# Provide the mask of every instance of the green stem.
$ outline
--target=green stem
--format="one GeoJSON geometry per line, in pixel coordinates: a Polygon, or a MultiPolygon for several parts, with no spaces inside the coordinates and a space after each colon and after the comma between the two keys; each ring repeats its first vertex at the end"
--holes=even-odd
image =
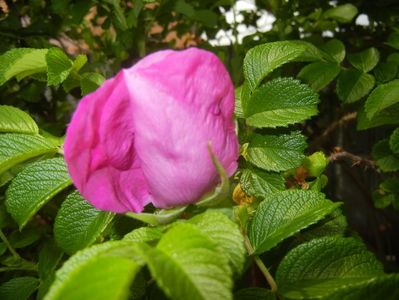
{"type": "MultiPolygon", "coordinates": [[[[276,293],[277,291],[277,285],[274,279],[263,262],[259,257],[255,255],[254,258],[256,264],[264,276],[270,286],[272,293],[276,293]]],[[[249,254],[249,255],[253,255],[254,251],[254,250],[249,240],[247,235],[244,233],[244,242],[246,247],[249,254]]]]}
{"type": "Polygon", "coordinates": [[[21,258],[20,256],[11,245],[6,237],[2,231],[1,229],[0,232],[0,238],[4,243],[11,253],[15,258],[21,258]]]}

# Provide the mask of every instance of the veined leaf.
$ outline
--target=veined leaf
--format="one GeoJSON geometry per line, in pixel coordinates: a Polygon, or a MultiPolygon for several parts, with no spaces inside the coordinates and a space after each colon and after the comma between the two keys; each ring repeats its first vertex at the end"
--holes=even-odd
{"type": "Polygon", "coordinates": [[[389,145],[391,150],[394,154],[399,155],[399,128],[396,128],[392,134],[391,135],[389,139],[389,145]]]}
{"type": "Polygon", "coordinates": [[[254,135],[248,146],[248,161],[265,170],[270,171],[281,171],[290,169],[299,166],[305,157],[303,153],[307,145],[304,136],[298,132],[292,132],[291,134],[273,135],[254,135]]]}
{"type": "Polygon", "coordinates": [[[390,148],[389,141],[388,139],[385,139],[378,142],[373,146],[372,153],[373,158],[380,169],[385,172],[391,172],[398,171],[399,169],[399,157],[394,154],[390,148]]]}
{"type": "Polygon", "coordinates": [[[353,286],[349,286],[340,290],[329,296],[329,300],[354,300],[358,299],[377,300],[394,300],[399,299],[399,274],[388,274],[387,275],[377,276],[365,282],[362,282],[358,284],[353,286]]]}
{"type": "Polygon", "coordinates": [[[322,17],[324,18],[328,18],[336,20],[338,22],[343,23],[347,23],[351,22],[354,17],[358,14],[358,9],[353,5],[349,3],[341,5],[339,5],[329,9],[324,12],[322,17]]]}
{"type": "Polygon", "coordinates": [[[0,105],[0,132],[26,133],[29,134],[37,134],[39,130],[36,123],[28,114],[21,110],[15,107],[11,106],[4,105],[0,105]]]}
{"type": "Polygon", "coordinates": [[[163,234],[161,230],[155,227],[140,227],[127,234],[123,237],[123,240],[135,242],[150,242],[159,240],[162,236],[163,234]]]}
{"type": "Polygon", "coordinates": [[[22,162],[35,157],[45,154],[54,153],[58,150],[58,146],[48,141],[44,138],[38,135],[16,134],[0,134],[0,174],[9,169],[22,162]]]}
{"type": "Polygon", "coordinates": [[[399,102],[399,78],[388,83],[379,85],[378,87],[374,89],[367,99],[365,105],[365,111],[369,119],[374,118],[375,114],[399,102]]]}
{"type": "Polygon", "coordinates": [[[278,173],[268,172],[258,169],[244,169],[240,178],[240,183],[242,188],[246,194],[255,196],[260,197],[279,191],[284,190],[285,186],[285,181],[282,175],[278,173]]]}
{"type": "Polygon", "coordinates": [[[92,244],[93,244],[113,218],[114,214],[106,211],[100,211],[91,206],[76,190],[75,192],[71,193],[62,204],[56,216],[54,227],[54,236],[57,243],[66,253],[71,254],[92,244]]]}
{"type": "Polygon", "coordinates": [[[16,75],[19,81],[24,77],[37,73],[45,72],[47,67],[45,59],[45,56],[48,50],[48,49],[17,48],[8,51],[0,56],[0,85],[4,84],[4,83],[16,75]]]}
{"type": "Polygon", "coordinates": [[[103,83],[105,79],[101,74],[92,72],[87,72],[82,75],[80,82],[81,87],[81,91],[83,96],[95,90],[103,83]]]}
{"type": "Polygon", "coordinates": [[[392,63],[380,63],[374,68],[373,72],[375,77],[377,81],[384,83],[386,83],[394,79],[398,73],[398,67],[396,64],[392,63]]]}
{"type": "Polygon", "coordinates": [[[11,183],[6,192],[6,202],[7,210],[18,224],[21,230],[38,210],[58,193],[72,183],[70,178],[63,158],[55,158],[37,162],[26,167],[23,171],[19,173],[11,183]]]}
{"type": "Polygon", "coordinates": [[[297,80],[290,78],[278,78],[267,83],[263,86],[256,89],[249,100],[246,112],[247,117],[246,120],[247,124],[256,127],[269,127],[274,128],[278,126],[286,126],[303,121],[318,113],[317,105],[319,101],[318,95],[306,85],[301,83],[297,80]]]}
{"type": "Polygon", "coordinates": [[[54,85],[58,85],[65,81],[69,75],[72,69],[73,63],[61,49],[57,48],[50,48],[46,54],[47,72],[47,83],[49,86],[54,85]]]}
{"type": "Polygon", "coordinates": [[[348,61],[357,69],[366,73],[372,70],[377,64],[380,56],[378,50],[375,48],[371,47],[371,48],[365,50],[359,53],[355,53],[351,54],[348,55],[348,61]]]}
{"type": "Polygon", "coordinates": [[[326,42],[323,46],[322,44],[321,49],[327,53],[333,59],[332,62],[340,63],[344,60],[346,53],[344,44],[339,40],[337,39],[333,39],[326,42]]]}
{"type": "Polygon", "coordinates": [[[99,300],[120,299],[128,299],[130,285],[135,275],[143,263],[135,253],[136,246],[135,243],[124,241],[113,241],[97,245],[83,250],[71,257],[56,273],[55,281],[44,299],[47,300],[54,300],[58,299],[62,300],[93,299],[99,300]]]}
{"type": "Polygon", "coordinates": [[[140,245],[140,253],[147,263],[152,275],[161,289],[172,299],[181,300],[189,299],[194,300],[232,299],[231,290],[232,286],[231,273],[226,256],[220,252],[216,244],[192,224],[177,224],[164,235],[155,249],[143,244],[140,245]]]}
{"type": "Polygon", "coordinates": [[[290,251],[284,258],[277,269],[276,280],[280,291],[285,298],[294,299],[313,298],[325,298],[339,290],[366,284],[372,279],[383,275],[383,270],[382,266],[360,241],[353,238],[333,237],[325,237],[327,238],[316,239],[301,245],[290,251]]]}
{"type": "Polygon", "coordinates": [[[244,74],[249,86],[250,90],[254,90],[261,82],[265,77],[275,69],[284,64],[294,60],[302,54],[307,48],[303,45],[299,44],[294,41],[279,41],[277,42],[272,42],[257,46],[248,51],[244,59],[244,74]]]}
{"type": "Polygon", "coordinates": [[[243,237],[238,227],[238,225],[231,220],[224,214],[220,212],[212,211],[209,210],[190,219],[189,222],[197,227],[202,232],[211,239],[218,245],[220,253],[225,253],[229,260],[233,272],[240,275],[243,270],[246,254],[243,237]]]}
{"type": "Polygon", "coordinates": [[[9,300],[27,300],[32,293],[36,290],[39,284],[39,280],[34,277],[16,277],[4,283],[0,286],[0,299],[9,300]]]}
{"type": "Polygon", "coordinates": [[[326,86],[339,74],[340,70],[340,66],[336,63],[324,62],[314,62],[302,68],[298,75],[298,78],[309,84],[313,90],[318,91],[322,89],[326,86]]]}
{"type": "Polygon", "coordinates": [[[389,124],[399,124],[399,103],[397,103],[377,113],[370,119],[367,116],[365,111],[363,106],[358,112],[357,121],[357,130],[363,130],[389,124]]]}
{"type": "Polygon", "coordinates": [[[347,103],[351,103],[359,100],[368,94],[374,86],[375,80],[373,76],[369,74],[367,74],[355,69],[349,69],[341,72],[338,77],[337,84],[337,93],[339,97],[343,102],[347,103]]]}
{"type": "Polygon", "coordinates": [[[254,254],[259,254],[267,251],[274,247],[283,240],[291,236],[297,232],[315,223],[323,218],[337,208],[341,204],[332,202],[324,198],[324,194],[312,191],[296,190],[288,190],[266,196],[257,209],[253,219],[249,225],[248,236],[254,249],[254,254]]]}

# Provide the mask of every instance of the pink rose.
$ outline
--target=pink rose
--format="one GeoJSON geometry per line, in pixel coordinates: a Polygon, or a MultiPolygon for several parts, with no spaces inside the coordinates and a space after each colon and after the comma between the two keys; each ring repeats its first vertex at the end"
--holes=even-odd
{"type": "Polygon", "coordinates": [[[162,51],[149,55],[130,68],[122,70],[114,77],[104,82],[102,86],[82,99],[68,127],[64,146],[66,162],[72,179],[79,192],[94,206],[99,209],[117,212],[141,212],[146,204],[151,202],[155,207],[166,208],[192,203],[196,201],[205,193],[213,189],[220,179],[211,159],[207,146],[210,141],[213,150],[230,177],[237,169],[238,145],[232,117],[234,108],[234,89],[229,75],[221,61],[211,52],[194,48],[181,51],[162,51]]]}

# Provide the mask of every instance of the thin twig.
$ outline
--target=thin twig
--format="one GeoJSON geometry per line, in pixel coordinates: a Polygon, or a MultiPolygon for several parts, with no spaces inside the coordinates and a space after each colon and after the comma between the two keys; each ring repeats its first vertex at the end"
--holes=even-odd
{"type": "Polygon", "coordinates": [[[337,127],[341,127],[342,126],[346,123],[350,121],[355,120],[357,116],[357,112],[352,112],[345,115],[339,119],[331,123],[324,131],[321,136],[322,140],[323,139],[329,136],[332,132],[336,130],[337,127]]]}
{"type": "Polygon", "coordinates": [[[0,238],[9,250],[12,255],[16,258],[21,258],[20,256],[11,245],[6,237],[2,231],[1,229],[0,232],[0,238]]]}
{"type": "MultiPolygon", "coordinates": [[[[260,256],[254,256],[254,259],[256,264],[264,276],[271,288],[271,293],[276,293],[277,291],[277,285],[274,279],[263,262],[259,257],[260,256]]],[[[246,247],[249,254],[249,255],[253,255],[254,251],[254,250],[246,234],[244,234],[244,242],[246,247]]]]}
{"type": "Polygon", "coordinates": [[[357,155],[351,153],[344,150],[339,147],[336,147],[333,153],[331,153],[328,159],[331,161],[344,160],[349,160],[352,162],[352,166],[363,166],[367,168],[370,168],[374,170],[378,171],[377,167],[374,161],[357,155]]]}

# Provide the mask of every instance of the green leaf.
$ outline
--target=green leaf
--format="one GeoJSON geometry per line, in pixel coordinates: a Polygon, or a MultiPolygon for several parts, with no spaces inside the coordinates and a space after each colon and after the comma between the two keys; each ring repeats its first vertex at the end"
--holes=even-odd
{"type": "Polygon", "coordinates": [[[332,58],[332,62],[335,62],[339,64],[344,60],[346,53],[344,44],[339,40],[337,39],[331,39],[323,45],[321,47],[322,50],[328,54],[332,58]]]}
{"type": "Polygon", "coordinates": [[[398,66],[399,66],[399,53],[392,53],[389,55],[388,56],[386,60],[388,63],[392,63],[398,66]]]}
{"type": "Polygon", "coordinates": [[[382,83],[385,83],[394,79],[398,73],[398,67],[396,64],[390,63],[381,63],[377,65],[377,66],[373,71],[374,75],[376,78],[376,80],[382,83]]]}
{"type": "Polygon", "coordinates": [[[235,108],[234,113],[237,118],[244,118],[244,113],[242,105],[242,90],[243,86],[242,86],[235,88],[235,108]]]}
{"type": "Polygon", "coordinates": [[[212,11],[210,10],[205,9],[201,9],[199,10],[195,10],[194,17],[193,15],[193,20],[195,20],[203,24],[208,27],[213,28],[217,26],[218,24],[218,15],[212,11]]]}
{"type": "Polygon", "coordinates": [[[20,48],[16,48],[8,51],[0,56],[0,86],[10,79],[15,76],[20,80],[25,77],[36,73],[45,72],[47,67],[46,65],[45,56],[48,50],[49,49],[40,49],[20,48]]]}
{"type": "Polygon", "coordinates": [[[386,275],[381,275],[373,278],[365,282],[361,282],[360,284],[344,288],[329,296],[329,299],[334,300],[355,300],[359,299],[376,300],[395,300],[399,299],[399,274],[388,274],[386,275]]]}
{"type": "Polygon", "coordinates": [[[32,227],[28,227],[21,231],[14,231],[8,238],[11,245],[15,248],[23,248],[33,244],[34,243],[40,238],[41,234],[41,232],[36,228],[32,227]]]}
{"type": "Polygon", "coordinates": [[[50,240],[45,243],[43,247],[40,251],[39,254],[38,271],[41,279],[45,279],[53,274],[56,269],[58,264],[61,260],[63,255],[63,253],[59,247],[57,246],[53,240],[50,240]]]}
{"type": "Polygon", "coordinates": [[[303,153],[307,146],[305,137],[297,131],[290,134],[274,135],[261,135],[255,134],[250,142],[247,150],[248,152],[248,161],[252,163],[258,167],[268,171],[282,171],[294,168],[300,165],[305,157],[303,153]]]}
{"type": "Polygon", "coordinates": [[[188,299],[193,300],[232,299],[231,290],[232,286],[231,273],[226,256],[220,252],[218,246],[195,226],[190,224],[177,224],[164,235],[155,249],[143,244],[140,245],[140,253],[147,263],[151,273],[158,285],[165,293],[168,297],[178,300],[183,300],[188,299]]]}
{"type": "Polygon", "coordinates": [[[341,204],[332,202],[324,198],[324,194],[312,191],[296,190],[289,190],[266,196],[257,209],[253,219],[249,224],[248,235],[250,241],[254,249],[254,254],[259,254],[269,250],[285,239],[293,235],[299,231],[315,223],[323,218],[337,208],[341,204]]]}
{"type": "Polygon", "coordinates": [[[359,53],[355,53],[351,54],[348,55],[348,61],[357,69],[366,73],[370,71],[376,66],[378,62],[380,57],[379,53],[377,49],[373,47],[370,48],[359,53]]]}
{"type": "Polygon", "coordinates": [[[316,177],[320,176],[325,170],[327,166],[329,161],[328,159],[323,152],[319,151],[315,152],[311,155],[306,157],[303,164],[307,171],[309,176],[316,177]]]}
{"type": "Polygon", "coordinates": [[[399,195],[399,177],[392,177],[385,179],[381,184],[380,182],[380,187],[384,192],[393,193],[398,193],[399,195]]]}
{"type": "Polygon", "coordinates": [[[313,90],[318,91],[322,89],[326,86],[339,74],[340,70],[340,66],[335,63],[325,62],[314,62],[302,68],[298,75],[298,78],[309,84],[313,90]]]}
{"type": "Polygon", "coordinates": [[[62,204],[56,216],[54,227],[54,236],[57,243],[66,253],[71,254],[94,243],[99,237],[113,218],[114,214],[110,212],[100,211],[91,206],[76,190],[75,192],[71,193],[62,204]]]}
{"type": "Polygon", "coordinates": [[[262,81],[265,77],[275,69],[284,64],[294,60],[302,54],[306,49],[305,45],[298,44],[293,41],[279,41],[256,46],[248,51],[244,59],[244,66],[243,64],[245,79],[247,80],[250,90],[254,90],[262,81]]]}
{"type": "Polygon", "coordinates": [[[368,119],[363,107],[358,111],[357,122],[357,130],[363,130],[384,125],[393,124],[399,124],[399,102],[398,104],[393,105],[388,108],[381,111],[377,113],[370,119],[368,119]]]}
{"type": "Polygon", "coordinates": [[[21,110],[15,107],[11,106],[4,105],[0,105],[0,132],[26,133],[29,134],[37,134],[39,130],[36,123],[28,114],[21,110]]]}
{"type": "Polygon", "coordinates": [[[54,158],[37,162],[28,166],[16,176],[9,186],[6,192],[6,202],[7,210],[18,224],[21,230],[37,211],[58,193],[72,183],[70,178],[63,158],[54,158]]]}
{"type": "Polygon", "coordinates": [[[100,74],[99,73],[87,72],[82,75],[80,83],[82,94],[83,96],[95,90],[104,82],[105,78],[100,74]]]}
{"type": "Polygon", "coordinates": [[[7,300],[24,300],[28,299],[31,294],[36,290],[39,284],[39,280],[34,277],[16,277],[4,283],[0,287],[0,299],[7,300]]]}
{"type": "Polygon", "coordinates": [[[389,36],[387,42],[384,44],[386,44],[398,50],[399,50],[399,33],[395,32],[392,32],[389,36]]]}
{"type": "Polygon", "coordinates": [[[347,103],[351,103],[357,101],[368,94],[374,86],[375,80],[373,76],[354,69],[349,69],[341,72],[338,78],[337,83],[337,93],[339,97],[343,102],[347,103]]]}
{"type": "Polygon", "coordinates": [[[58,85],[65,81],[69,75],[72,69],[73,63],[61,49],[57,48],[50,48],[46,54],[47,72],[47,83],[49,86],[54,85],[58,85]]]}
{"type": "Polygon", "coordinates": [[[194,16],[195,12],[195,11],[194,7],[183,0],[178,0],[175,5],[174,7],[175,11],[188,17],[191,18],[194,16]]]}
{"type": "Polygon", "coordinates": [[[244,169],[240,178],[240,183],[242,188],[246,194],[255,196],[259,197],[263,197],[266,195],[286,189],[285,188],[285,180],[281,174],[277,173],[268,172],[258,169],[244,169]]]}
{"type": "Polygon", "coordinates": [[[44,299],[47,300],[73,300],[94,299],[98,300],[121,299],[128,299],[129,291],[129,287],[142,263],[135,253],[136,249],[136,245],[132,242],[120,241],[113,241],[91,247],[77,253],[68,260],[56,274],[56,278],[48,293],[44,299]]]}
{"type": "Polygon", "coordinates": [[[150,242],[159,240],[162,236],[163,235],[162,231],[158,228],[154,227],[141,227],[139,228],[134,230],[123,237],[123,240],[135,242],[150,242]]]}
{"type": "Polygon", "coordinates": [[[394,154],[390,148],[389,141],[388,139],[385,139],[378,142],[373,146],[372,153],[373,158],[380,169],[385,172],[391,172],[398,171],[399,169],[399,157],[394,154]]]}
{"type": "Polygon", "coordinates": [[[389,139],[389,143],[390,147],[391,150],[394,154],[399,155],[399,128],[396,128],[392,134],[391,135],[389,139]]]}
{"type": "Polygon", "coordinates": [[[288,125],[301,122],[317,114],[318,110],[317,105],[319,102],[318,94],[316,93],[306,85],[301,83],[297,80],[290,78],[277,78],[256,89],[249,100],[246,112],[247,117],[246,121],[248,125],[258,127],[269,127],[274,128],[278,126],[288,126],[288,125]]]}
{"type": "Polygon", "coordinates": [[[325,54],[318,48],[311,43],[301,40],[293,40],[295,41],[290,41],[297,45],[305,47],[305,51],[299,56],[294,60],[297,61],[304,62],[311,61],[315,61],[324,60],[324,58],[325,54]]]}
{"type": "Polygon", "coordinates": [[[354,17],[358,14],[358,9],[353,5],[348,3],[346,4],[340,5],[329,9],[324,12],[322,16],[325,19],[333,19],[341,23],[347,23],[351,22],[354,17]]]}
{"type": "Polygon", "coordinates": [[[0,134],[0,174],[15,166],[20,163],[32,158],[45,154],[55,153],[58,149],[57,145],[51,143],[42,137],[38,135],[16,134],[0,134]]]}
{"type": "Polygon", "coordinates": [[[375,114],[399,102],[399,78],[388,83],[380,85],[374,89],[367,99],[365,105],[365,111],[369,119],[374,118],[375,114]]]}
{"type": "Polygon", "coordinates": [[[347,221],[340,208],[337,208],[330,214],[325,218],[316,224],[312,225],[312,226],[302,232],[301,231],[301,235],[305,240],[309,240],[326,236],[334,236],[338,235],[343,236],[346,231],[348,227],[347,221]]]}
{"type": "Polygon", "coordinates": [[[220,212],[209,210],[190,219],[189,222],[194,225],[209,238],[213,240],[218,246],[220,253],[224,253],[228,257],[233,273],[240,275],[242,273],[246,256],[246,251],[244,247],[244,242],[243,237],[238,227],[238,225],[231,220],[224,214],[220,212]]]}
{"type": "Polygon", "coordinates": [[[271,292],[271,290],[264,288],[253,287],[249,288],[241,289],[234,294],[234,300],[277,300],[276,295],[271,292]]]}
{"type": "Polygon", "coordinates": [[[276,279],[280,291],[285,298],[293,299],[314,298],[325,298],[332,294],[336,291],[356,286],[365,283],[371,279],[383,275],[383,271],[382,266],[360,241],[352,238],[334,237],[325,237],[327,238],[316,239],[301,245],[293,249],[284,257],[277,270],[276,279]]]}

